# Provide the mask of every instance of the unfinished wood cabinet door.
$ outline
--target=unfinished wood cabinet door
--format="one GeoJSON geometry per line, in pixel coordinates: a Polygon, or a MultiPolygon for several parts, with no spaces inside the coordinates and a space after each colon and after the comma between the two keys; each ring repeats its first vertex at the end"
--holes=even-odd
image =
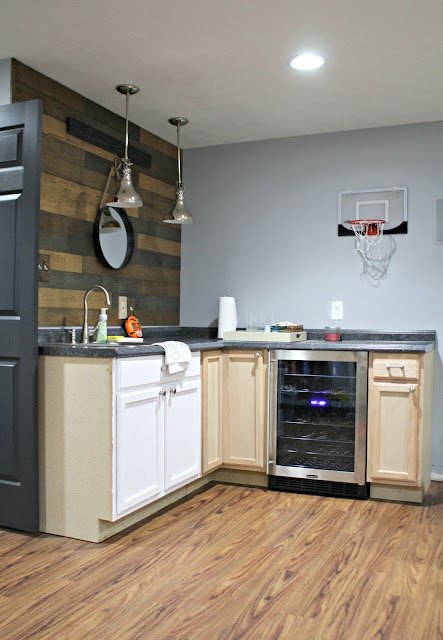
{"type": "Polygon", "coordinates": [[[267,351],[263,350],[259,351],[228,350],[224,353],[223,418],[223,464],[232,468],[265,470],[265,450],[267,391],[267,351]]]}
{"type": "Polygon", "coordinates": [[[223,461],[222,444],[222,402],[223,368],[223,354],[221,350],[202,352],[201,364],[202,400],[202,469],[203,475],[220,467],[223,461]]]}
{"type": "Polygon", "coordinates": [[[418,472],[420,451],[419,434],[419,405],[420,389],[418,383],[379,383],[370,381],[368,403],[368,454],[367,481],[383,483],[394,482],[398,484],[406,483],[410,486],[420,486],[421,480],[418,472]]]}

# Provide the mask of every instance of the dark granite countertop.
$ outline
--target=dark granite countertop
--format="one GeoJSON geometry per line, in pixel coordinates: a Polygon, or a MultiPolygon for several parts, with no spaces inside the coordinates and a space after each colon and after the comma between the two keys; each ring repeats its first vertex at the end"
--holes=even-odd
{"type": "MultiPolygon", "coordinates": [[[[186,343],[192,351],[211,350],[224,348],[245,349],[271,349],[371,351],[422,352],[432,351],[435,347],[436,332],[432,330],[418,331],[390,331],[342,330],[340,342],[329,342],[324,340],[324,330],[314,329],[308,331],[308,340],[297,342],[280,342],[224,341],[216,338],[216,330],[191,327],[143,327],[144,342],[139,344],[105,345],[90,343],[86,345],[69,343],[66,330],[57,328],[39,329],[39,355],[74,357],[105,358],[144,356],[164,353],[162,347],[151,343],[169,340],[176,340],[186,343]]],[[[122,329],[117,328],[109,328],[108,335],[123,335],[122,329]]],[[[80,328],[75,332],[80,338],[80,328]]]]}

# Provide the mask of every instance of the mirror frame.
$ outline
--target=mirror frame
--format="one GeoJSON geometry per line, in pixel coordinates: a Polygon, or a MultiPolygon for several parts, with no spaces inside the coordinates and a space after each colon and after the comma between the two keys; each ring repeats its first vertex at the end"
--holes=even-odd
{"type": "Polygon", "coordinates": [[[96,254],[102,264],[106,267],[115,270],[120,270],[128,264],[132,256],[134,248],[134,231],[132,223],[124,209],[116,207],[104,207],[99,209],[93,224],[93,243],[96,254]],[[101,217],[104,211],[111,208],[116,211],[122,220],[127,234],[127,249],[125,257],[122,263],[119,267],[115,267],[109,264],[101,248],[99,230],[100,232],[100,223],[101,217]]]}

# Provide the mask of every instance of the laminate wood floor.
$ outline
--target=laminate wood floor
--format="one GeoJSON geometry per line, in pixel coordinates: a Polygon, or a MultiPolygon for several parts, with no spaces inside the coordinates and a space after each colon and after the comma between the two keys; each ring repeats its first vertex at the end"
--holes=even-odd
{"type": "Polygon", "coordinates": [[[0,533],[0,640],[232,640],[236,639],[267,640],[435,640],[443,638],[443,483],[434,483],[424,506],[373,501],[359,501],[284,493],[218,484],[144,523],[99,545],[42,534],[35,536],[5,530],[0,533]]]}

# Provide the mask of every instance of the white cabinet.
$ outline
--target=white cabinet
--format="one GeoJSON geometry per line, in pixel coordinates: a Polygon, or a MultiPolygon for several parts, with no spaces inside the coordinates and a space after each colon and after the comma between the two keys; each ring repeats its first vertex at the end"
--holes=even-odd
{"type": "Polygon", "coordinates": [[[117,427],[116,432],[116,462],[115,471],[116,493],[116,514],[124,513],[138,505],[158,498],[162,495],[163,480],[163,438],[162,389],[159,385],[143,390],[118,393],[116,400],[117,407],[116,416],[117,427]]]}
{"type": "Polygon", "coordinates": [[[199,362],[199,354],[194,354],[190,365],[185,372],[170,375],[163,366],[163,356],[150,356],[117,360],[115,374],[116,400],[115,423],[115,449],[113,459],[113,520],[118,519],[199,477],[201,473],[201,422],[199,362]]]}
{"type": "Polygon", "coordinates": [[[201,411],[200,406],[200,353],[193,353],[191,362],[186,371],[172,375],[164,368],[164,355],[157,355],[110,359],[99,358],[39,356],[39,436],[40,530],[49,533],[98,542],[120,531],[175,499],[174,491],[178,488],[177,499],[184,494],[183,487],[200,476],[201,411]]]}
{"type": "Polygon", "coordinates": [[[200,425],[200,379],[191,381],[184,381],[179,384],[171,385],[165,397],[165,426],[164,430],[165,444],[164,448],[165,454],[165,492],[171,491],[199,476],[201,469],[201,447],[200,428],[196,430],[196,424],[200,425]]]}

